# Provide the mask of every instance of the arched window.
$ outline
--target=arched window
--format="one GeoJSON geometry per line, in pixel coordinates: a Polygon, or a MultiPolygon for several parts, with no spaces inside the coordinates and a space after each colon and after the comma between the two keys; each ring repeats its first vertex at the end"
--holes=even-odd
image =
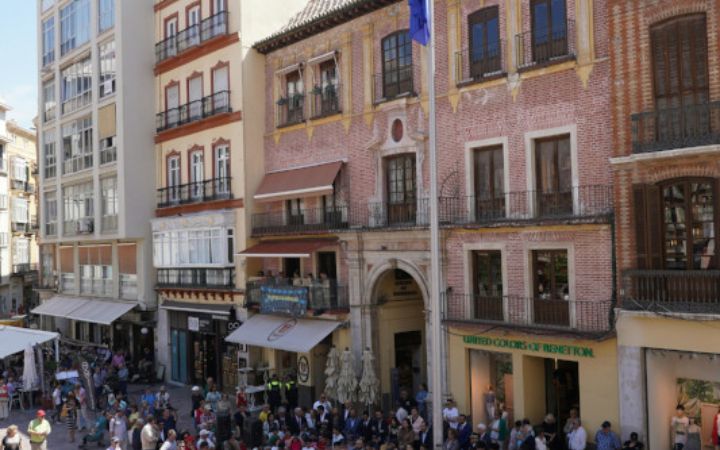
{"type": "Polygon", "coordinates": [[[383,92],[383,97],[387,99],[391,99],[401,95],[411,93],[413,88],[412,42],[408,30],[402,30],[385,37],[382,41],[383,92]]]}

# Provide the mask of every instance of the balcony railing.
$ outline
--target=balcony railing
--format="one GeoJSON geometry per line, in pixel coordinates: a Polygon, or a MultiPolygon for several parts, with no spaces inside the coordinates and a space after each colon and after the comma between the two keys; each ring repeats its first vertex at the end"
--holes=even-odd
{"type": "Polygon", "coordinates": [[[277,102],[277,109],[276,126],[281,127],[288,126],[303,122],[305,119],[305,94],[298,94],[290,97],[281,97],[277,102]]]}
{"type": "Polygon", "coordinates": [[[22,180],[12,179],[11,182],[10,187],[12,190],[21,191],[28,193],[35,193],[35,185],[27,181],[22,180]]]}
{"type": "Polygon", "coordinates": [[[461,86],[478,82],[505,74],[507,71],[504,52],[505,48],[503,40],[489,44],[486,48],[475,48],[471,49],[467,48],[460,51],[456,52],[455,68],[456,72],[456,85],[461,86]]]}
{"type": "Polygon", "coordinates": [[[631,115],[632,133],[632,153],[643,153],[708,145],[720,144],[720,100],[709,103],[704,103],[644,112],[631,115]]]}
{"type": "Polygon", "coordinates": [[[575,25],[573,20],[566,20],[566,24],[562,25],[553,24],[553,30],[532,30],[516,35],[516,47],[517,65],[518,69],[522,69],[538,65],[544,65],[574,58],[576,54],[575,25]]]}
{"type": "Polygon", "coordinates": [[[171,269],[157,269],[157,288],[197,288],[220,289],[235,289],[235,268],[173,268],[171,269]]]}
{"type": "Polygon", "coordinates": [[[90,89],[80,93],[73,97],[67,99],[61,103],[62,114],[67,114],[77,110],[91,104],[92,100],[92,90],[90,89]]]}
{"type": "Polygon", "coordinates": [[[500,193],[495,196],[467,197],[440,197],[439,202],[439,214],[441,223],[462,225],[525,220],[560,219],[577,219],[607,216],[613,212],[613,194],[611,186],[599,185],[575,187],[568,191],[552,192],[523,191],[506,193],[500,193]]]}
{"type": "Polygon", "coordinates": [[[12,269],[12,273],[19,275],[31,272],[34,272],[38,270],[38,263],[20,263],[18,264],[13,264],[12,269]]]}
{"type": "Polygon", "coordinates": [[[91,168],[93,165],[93,156],[90,152],[90,154],[80,155],[68,158],[64,160],[63,165],[63,174],[68,174],[77,172],[82,170],[91,168]]]}
{"type": "Polygon", "coordinates": [[[309,208],[303,209],[296,213],[291,215],[286,211],[282,211],[263,213],[252,214],[252,231],[254,235],[267,234],[273,234],[314,231],[343,229],[348,227],[348,206],[339,206],[331,208],[309,208]]]}
{"type": "Polygon", "coordinates": [[[100,149],[100,164],[102,165],[111,163],[116,161],[117,157],[117,150],[115,146],[104,148],[100,149]]]}
{"type": "Polygon", "coordinates": [[[679,313],[709,313],[716,314],[720,313],[720,270],[625,270],[622,277],[622,301],[621,308],[629,310],[649,310],[679,313]]]}
{"type": "Polygon", "coordinates": [[[11,228],[12,232],[19,233],[30,233],[31,229],[31,224],[27,222],[17,222],[13,221],[12,223],[11,221],[11,228]]]}
{"type": "Polygon", "coordinates": [[[43,120],[44,122],[48,122],[54,120],[56,117],[56,108],[57,107],[53,106],[45,109],[43,113],[43,120]]]}
{"type": "Polygon", "coordinates": [[[342,86],[337,83],[332,83],[325,86],[316,85],[312,91],[312,104],[311,118],[318,118],[336,114],[341,112],[341,100],[342,86]]]}
{"type": "Polygon", "coordinates": [[[305,279],[301,279],[294,283],[289,280],[284,280],[269,279],[263,280],[248,281],[246,284],[246,306],[250,306],[254,305],[261,306],[262,300],[261,286],[291,286],[295,288],[306,290],[308,303],[307,308],[314,311],[325,310],[345,310],[349,308],[348,286],[337,285],[337,280],[314,280],[305,284],[305,279]]]}
{"type": "Polygon", "coordinates": [[[383,72],[373,75],[373,101],[376,104],[402,97],[418,95],[415,89],[415,80],[417,75],[419,77],[419,69],[414,65],[408,65],[396,70],[383,72]]]}
{"type": "Polygon", "coordinates": [[[539,298],[512,296],[486,296],[459,294],[446,294],[447,307],[446,320],[455,321],[485,323],[521,328],[536,328],[562,330],[577,332],[581,333],[598,334],[608,331],[612,328],[612,312],[611,301],[577,300],[555,300],[539,298]]]}
{"type": "Polygon", "coordinates": [[[176,108],[169,109],[156,115],[156,132],[160,132],[204,119],[215,115],[232,112],[230,101],[230,91],[221,91],[198,100],[187,103],[176,108]]]}
{"type": "Polygon", "coordinates": [[[156,44],[155,48],[156,56],[156,64],[178,55],[190,48],[197,46],[209,40],[221,35],[226,35],[228,32],[228,11],[223,11],[203,20],[198,24],[192,25],[172,36],[156,44]]]}
{"type": "Polygon", "coordinates": [[[158,189],[158,202],[157,207],[162,208],[184,204],[196,203],[210,201],[232,198],[231,181],[231,177],[226,177],[222,178],[218,178],[158,189]]]}

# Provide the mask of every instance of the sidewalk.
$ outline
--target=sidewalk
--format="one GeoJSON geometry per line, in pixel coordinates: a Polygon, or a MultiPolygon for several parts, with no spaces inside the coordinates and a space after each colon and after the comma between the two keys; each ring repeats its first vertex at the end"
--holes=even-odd
{"type": "MultiPolygon", "coordinates": [[[[177,409],[178,421],[178,431],[189,430],[194,431],[190,414],[191,403],[190,398],[190,387],[186,386],[181,387],[166,385],[171,397],[171,404],[177,409]]],[[[76,432],[75,443],[69,443],[67,426],[63,423],[53,424],[53,430],[48,439],[48,450],[77,450],[86,432],[76,432]]],[[[24,438],[22,450],[30,450],[26,432],[29,422],[33,419],[38,408],[23,410],[13,410],[7,421],[0,421],[0,440],[5,436],[7,427],[13,424],[17,425],[24,438]]],[[[149,385],[129,385],[128,392],[130,403],[139,403],[139,397],[149,385]]],[[[106,432],[105,439],[105,445],[101,448],[104,450],[109,444],[109,440],[106,432]]],[[[99,449],[96,444],[90,442],[88,449],[99,449]]],[[[152,385],[152,391],[158,391],[161,384],[152,385]]],[[[95,413],[91,411],[91,415],[94,425],[95,413]]]]}

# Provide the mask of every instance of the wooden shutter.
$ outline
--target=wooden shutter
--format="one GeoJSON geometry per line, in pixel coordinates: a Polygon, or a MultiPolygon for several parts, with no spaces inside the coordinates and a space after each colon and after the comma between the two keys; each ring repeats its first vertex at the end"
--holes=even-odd
{"type": "Polygon", "coordinates": [[[633,191],[636,243],[636,261],[638,269],[662,269],[662,248],[663,244],[662,233],[662,206],[659,187],[654,185],[634,185],[633,191]]]}
{"type": "Polygon", "coordinates": [[[137,274],[136,245],[134,244],[122,244],[117,246],[118,252],[119,268],[119,272],[123,274],[137,274]]]}

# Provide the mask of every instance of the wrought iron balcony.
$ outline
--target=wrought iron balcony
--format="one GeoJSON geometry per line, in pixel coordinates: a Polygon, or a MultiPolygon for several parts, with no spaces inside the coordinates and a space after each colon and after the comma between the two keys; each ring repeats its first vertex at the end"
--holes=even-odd
{"type": "Polygon", "coordinates": [[[289,233],[343,229],[348,228],[348,206],[339,206],[330,208],[309,208],[303,209],[294,214],[290,214],[286,211],[281,211],[262,213],[257,213],[252,215],[252,231],[253,235],[289,233]]]}
{"type": "Polygon", "coordinates": [[[198,100],[187,103],[176,108],[169,109],[156,115],[156,132],[160,132],[204,119],[215,115],[232,112],[230,101],[230,91],[221,91],[198,100]]]}
{"type": "Polygon", "coordinates": [[[235,268],[181,268],[157,269],[157,288],[184,288],[189,289],[198,288],[227,290],[231,290],[235,289],[235,268]]]}
{"type": "Polygon", "coordinates": [[[261,289],[264,286],[278,287],[280,288],[285,287],[297,290],[307,299],[307,309],[315,312],[319,312],[329,310],[347,310],[349,306],[348,286],[337,285],[337,280],[316,280],[310,281],[306,279],[300,279],[293,283],[291,280],[271,278],[273,279],[256,280],[247,282],[245,295],[246,301],[246,306],[257,306],[262,308],[263,297],[261,289]]]}
{"type": "Polygon", "coordinates": [[[16,275],[21,275],[32,272],[36,272],[38,269],[38,263],[20,263],[18,264],[13,264],[12,269],[12,273],[16,275]]]}
{"type": "Polygon", "coordinates": [[[12,232],[17,233],[30,233],[32,229],[31,223],[27,222],[18,222],[12,221],[11,224],[11,228],[12,232]]]}
{"type": "Polygon", "coordinates": [[[499,193],[495,196],[461,197],[440,197],[439,202],[439,214],[441,223],[458,225],[487,224],[498,222],[526,221],[552,219],[561,219],[568,220],[601,217],[610,215],[613,210],[613,192],[611,186],[602,185],[577,186],[567,191],[551,192],[523,191],[499,193]]]}
{"type": "Polygon", "coordinates": [[[673,108],[667,108],[643,112],[631,115],[632,133],[632,153],[644,153],[691,147],[720,144],[720,100],[709,103],[703,103],[673,108]]]}
{"type": "Polygon", "coordinates": [[[173,206],[232,198],[231,181],[231,177],[225,177],[221,178],[217,178],[158,189],[158,201],[157,208],[163,208],[173,206]]]}
{"type": "Polygon", "coordinates": [[[350,224],[354,227],[366,228],[419,227],[425,227],[429,225],[429,199],[425,198],[420,198],[409,201],[399,202],[381,202],[359,203],[355,205],[351,212],[350,224]]]}
{"type": "Polygon", "coordinates": [[[612,329],[612,312],[611,301],[577,300],[557,300],[541,298],[510,296],[483,296],[451,293],[446,295],[447,307],[446,320],[464,322],[493,324],[517,328],[536,328],[575,332],[585,334],[601,334],[612,329]]]}
{"type": "Polygon", "coordinates": [[[27,193],[35,193],[35,185],[29,182],[24,180],[12,179],[10,185],[10,190],[21,191],[27,193]]]}
{"type": "Polygon", "coordinates": [[[387,71],[373,75],[373,102],[377,104],[398,98],[417,95],[415,88],[415,79],[420,76],[420,69],[413,64],[408,66],[404,66],[396,70],[387,71]]]}
{"type": "Polygon", "coordinates": [[[341,112],[341,104],[342,86],[338,83],[332,83],[325,86],[316,85],[312,91],[311,118],[319,118],[336,114],[341,112]]]}
{"type": "Polygon", "coordinates": [[[625,270],[622,276],[622,299],[621,308],[628,310],[648,310],[673,313],[693,313],[720,314],[720,270],[625,270]]]}
{"type": "Polygon", "coordinates": [[[276,127],[282,127],[289,126],[303,122],[305,119],[305,94],[297,94],[289,97],[281,97],[277,102],[277,108],[276,127]]]}
{"type": "Polygon", "coordinates": [[[505,54],[504,50],[505,46],[503,41],[498,41],[493,43],[489,43],[487,47],[480,48],[467,48],[455,53],[455,81],[457,86],[462,86],[501,76],[507,73],[505,54]]]}
{"type": "Polygon", "coordinates": [[[516,42],[516,49],[517,65],[518,69],[523,69],[531,67],[556,63],[574,58],[576,54],[576,43],[575,38],[576,34],[574,21],[568,19],[565,24],[558,25],[553,23],[553,30],[532,30],[521,33],[515,36],[516,42]]]}
{"type": "Polygon", "coordinates": [[[198,24],[192,25],[181,31],[175,35],[171,36],[156,44],[155,48],[156,56],[156,64],[168,59],[174,57],[215,37],[228,34],[228,18],[229,14],[226,10],[203,20],[198,24]]]}

